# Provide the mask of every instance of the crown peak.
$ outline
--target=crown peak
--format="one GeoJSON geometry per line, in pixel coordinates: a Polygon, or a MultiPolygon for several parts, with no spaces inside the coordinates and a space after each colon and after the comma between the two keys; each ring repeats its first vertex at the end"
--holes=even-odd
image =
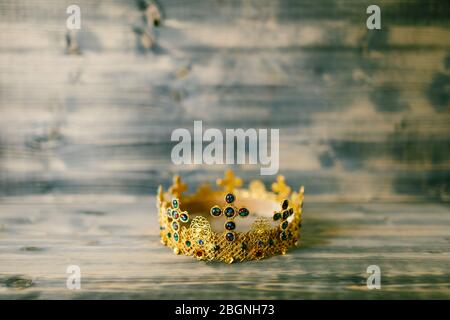
{"type": "Polygon", "coordinates": [[[279,199],[283,199],[288,198],[289,195],[291,191],[291,188],[287,185],[285,181],[285,177],[282,175],[278,175],[276,179],[276,182],[272,184],[272,190],[277,194],[277,198],[279,199]]]}
{"type": "Polygon", "coordinates": [[[179,175],[175,175],[173,178],[173,182],[171,187],[169,188],[169,192],[174,196],[178,198],[181,197],[181,194],[186,191],[188,187],[187,184],[183,183],[180,176],[179,175]]]}
{"type": "Polygon", "coordinates": [[[157,207],[159,207],[164,200],[164,196],[163,189],[162,185],[159,185],[157,192],[157,207]]]}
{"type": "Polygon", "coordinates": [[[217,185],[222,187],[224,188],[226,192],[233,192],[236,187],[238,187],[242,186],[242,182],[243,183],[241,178],[235,176],[234,172],[230,169],[225,172],[224,177],[225,178],[220,178],[216,180],[217,185]]]}

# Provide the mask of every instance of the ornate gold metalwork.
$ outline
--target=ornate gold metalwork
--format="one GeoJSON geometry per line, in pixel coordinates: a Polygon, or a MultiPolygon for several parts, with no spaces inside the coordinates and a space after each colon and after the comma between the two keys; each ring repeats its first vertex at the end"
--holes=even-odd
{"type": "Polygon", "coordinates": [[[284,177],[278,175],[276,183],[272,185],[273,192],[267,191],[263,183],[257,180],[251,182],[248,189],[235,187],[242,185],[242,180],[234,176],[233,171],[228,171],[223,179],[218,179],[218,184],[224,188],[220,190],[213,189],[208,185],[202,185],[192,195],[182,195],[187,188],[179,176],[174,176],[174,183],[165,194],[161,186],[158,190],[157,203],[159,215],[161,242],[173,249],[174,253],[192,256],[199,260],[208,261],[216,260],[231,263],[235,261],[256,260],[275,255],[285,254],[289,248],[298,245],[300,234],[304,187],[300,188],[298,192],[291,192],[291,188],[286,185],[284,177]],[[233,205],[235,198],[239,199],[238,203],[248,209],[242,216],[248,216],[247,220],[253,216],[254,220],[247,231],[238,232],[233,228],[214,230],[209,219],[212,213],[212,208],[219,208],[223,217],[223,212],[227,207],[231,207],[235,210],[234,215],[225,217],[224,223],[233,222],[235,216],[239,215],[239,209],[233,205]],[[281,209],[273,210],[279,206],[281,200],[281,209]],[[233,233],[232,239],[226,234],[233,233]],[[232,193],[232,202],[228,193],[232,193]],[[224,200],[224,205],[217,205],[224,200]],[[271,205],[274,209],[270,212],[271,205]],[[182,214],[186,215],[181,219],[182,214]]]}

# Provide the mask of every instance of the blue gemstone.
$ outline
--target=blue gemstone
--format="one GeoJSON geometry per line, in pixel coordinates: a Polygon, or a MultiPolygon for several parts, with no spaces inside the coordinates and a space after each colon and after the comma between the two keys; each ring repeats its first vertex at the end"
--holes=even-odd
{"type": "Polygon", "coordinates": [[[281,214],[279,212],[275,212],[273,216],[273,220],[275,220],[275,221],[280,219],[281,218],[281,214]]]}
{"type": "Polygon", "coordinates": [[[180,220],[183,222],[187,222],[189,220],[189,216],[185,213],[181,213],[180,216],[180,220]]]}
{"type": "Polygon", "coordinates": [[[226,209],[225,207],[224,213],[226,216],[230,218],[234,216],[235,212],[233,208],[231,207],[227,207],[226,209]]]}
{"type": "Polygon", "coordinates": [[[231,221],[229,221],[225,223],[225,229],[229,230],[233,230],[237,227],[236,226],[235,222],[231,221]]]}
{"type": "Polygon", "coordinates": [[[198,239],[198,244],[203,246],[204,245],[204,241],[200,239],[199,241],[198,239]]]}
{"type": "Polygon", "coordinates": [[[234,241],[235,237],[234,233],[230,232],[226,234],[226,239],[229,241],[234,241]]]}
{"type": "Polygon", "coordinates": [[[228,193],[225,198],[226,202],[230,204],[231,202],[232,204],[235,200],[235,196],[232,193],[228,193]]]}
{"type": "Polygon", "coordinates": [[[211,208],[211,213],[212,215],[218,217],[216,216],[220,216],[222,212],[220,208],[216,206],[211,208]]]}

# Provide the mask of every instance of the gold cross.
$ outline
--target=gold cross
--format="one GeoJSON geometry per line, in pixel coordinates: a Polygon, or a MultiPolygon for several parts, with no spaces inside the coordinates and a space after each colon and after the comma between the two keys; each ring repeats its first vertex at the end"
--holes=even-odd
{"type": "Polygon", "coordinates": [[[290,187],[286,185],[284,176],[280,175],[278,176],[277,177],[277,182],[272,184],[272,190],[276,193],[278,194],[277,199],[281,200],[282,199],[286,199],[289,195],[291,191],[291,189],[290,187]]]}
{"type": "Polygon", "coordinates": [[[223,179],[217,179],[216,183],[224,188],[226,192],[233,192],[234,188],[242,186],[242,179],[235,176],[232,170],[226,170],[225,174],[223,179]]]}
{"type": "Polygon", "coordinates": [[[161,184],[158,188],[157,195],[158,202],[157,203],[158,208],[159,206],[159,205],[163,203],[164,199],[164,196],[162,187],[161,184]]]}
{"type": "Polygon", "coordinates": [[[176,175],[173,179],[173,183],[171,187],[170,186],[169,191],[174,197],[179,198],[181,197],[181,193],[187,190],[187,184],[182,183],[181,178],[180,176],[176,175]]]}

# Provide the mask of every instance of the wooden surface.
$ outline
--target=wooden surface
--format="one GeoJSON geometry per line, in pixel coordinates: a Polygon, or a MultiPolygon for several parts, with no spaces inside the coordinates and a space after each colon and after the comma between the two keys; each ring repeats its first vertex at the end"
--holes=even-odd
{"type": "MultiPolygon", "coordinates": [[[[382,11],[382,31],[367,31],[365,8],[373,2],[352,0],[322,1],[255,0],[251,1],[202,0],[194,1],[167,0],[160,3],[164,18],[162,26],[154,30],[156,46],[148,51],[138,37],[145,28],[142,11],[134,1],[78,1],[82,14],[82,28],[77,35],[81,55],[66,53],[66,8],[72,1],[46,0],[4,0],[0,2],[0,230],[0,298],[221,298],[296,298],[449,298],[450,234],[449,198],[450,164],[450,51],[449,4],[444,1],[378,1],[382,11]],[[202,120],[206,128],[280,128],[280,171],[292,187],[306,186],[303,245],[288,255],[254,263],[230,265],[198,263],[190,258],[175,256],[158,243],[153,196],[159,183],[168,186],[174,173],[180,173],[191,186],[217,178],[225,168],[221,166],[174,166],[170,159],[172,130],[181,127],[192,129],[194,120],[202,120]],[[78,293],[65,289],[66,268],[70,264],[81,265],[83,289],[78,293]],[[365,287],[366,267],[378,263],[382,272],[382,290],[369,292],[365,287]]],[[[242,178],[255,177],[259,172],[259,166],[234,166],[242,178]]],[[[263,177],[267,185],[275,178],[263,177]]]]}
{"type": "Polygon", "coordinates": [[[1,265],[0,298],[69,298],[84,299],[88,298],[199,299],[262,299],[359,298],[363,299],[418,298],[450,298],[450,255],[448,250],[450,241],[450,219],[447,207],[439,204],[331,204],[313,203],[305,204],[305,220],[301,246],[287,254],[260,261],[232,264],[199,262],[191,257],[177,256],[159,243],[159,232],[152,198],[146,197],[40,196],[17,199],[6,199],[0,206],[2,214],[0,234],[1,265]],[[79,292],[66,289],[66,267],[73,264],[81,266],[82,288],[79,292]],[[381,290],[366,289],[367,267],[374,264],[381,268],[381,290]]]}

